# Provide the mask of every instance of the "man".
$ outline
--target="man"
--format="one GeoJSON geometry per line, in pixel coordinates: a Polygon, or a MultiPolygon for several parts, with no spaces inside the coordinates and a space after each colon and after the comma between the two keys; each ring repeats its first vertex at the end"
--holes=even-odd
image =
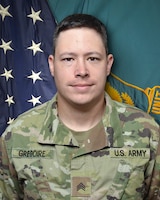
{"type": "Polygon", "coordinates": [[[0,187],[2,199],[24,199],[71,200],[117,200],[119,199],[126,200],[130,199],[135,200],[149,199],[155,200],[160,199],[160,182],[159,169],[160,171],[159,127],[156,123],[149,115],[138,109],[130,106],[113,101],[104,91],[107,76],[109,75],[113,61],[113,55],[108,53],[108,48],[106,31],[104,26],[99,20],[92,16],[84,14],[75,14],[65,18],[57,27],[54,34],[54,40],[53,55],[49,55],[49,65],[57,87],[57,93],[52,100],[23,114],[9,126],[3,135],[0,152],[1,160],[1,178],[0,187]]]}

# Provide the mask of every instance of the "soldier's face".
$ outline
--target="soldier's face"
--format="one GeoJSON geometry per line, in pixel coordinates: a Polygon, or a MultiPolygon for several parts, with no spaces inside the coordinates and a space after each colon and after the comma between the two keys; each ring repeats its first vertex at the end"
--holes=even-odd
{"type": "Polygon", "coordinates": [[[55,52],[55,56],[49,56],[49,63],[51,72],[54,77],[57,88],[58,93],[58,97],[61,102],[79,105],[85,105],[97,102],[99,100],[104,97],[104,89],[106,81],[106,77],[109,75],[110,71],[113,61],[113,57],[110,53],[107,57],[104,45],[100,36],[97,32],[91,29],[87,28],[75,28],[77,29],[72,29],[61,32],[57,40],[55,52]]]}

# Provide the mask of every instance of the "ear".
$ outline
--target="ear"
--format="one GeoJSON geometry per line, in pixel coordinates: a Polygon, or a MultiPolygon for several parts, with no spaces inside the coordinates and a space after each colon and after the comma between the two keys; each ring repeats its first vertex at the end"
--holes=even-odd
{"type": "Polygon", "coordinates": [[[54,56],[53,55],[49,55],[48,60],[50,71],[52,76],[54,77],[54,56]]]}
{"type": "Polygon", "coordinates": [[[107,76],[110,74],[111,70],[111,68],[113,64],[114,59],[112,54],[108,54],[107,59],[107,76]]]}

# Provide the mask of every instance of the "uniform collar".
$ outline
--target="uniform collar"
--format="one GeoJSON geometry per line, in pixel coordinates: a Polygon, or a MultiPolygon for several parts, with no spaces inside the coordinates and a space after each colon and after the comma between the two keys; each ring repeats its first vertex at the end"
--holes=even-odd
{"type": "Polygon", "coordinates": [[[119,117],[119,111],[121,110],[121,106],[117,106],[117,104],[121,105],[117,102],[112,100],[110,96],[106,93],[105,94],[106,106],[106,110],[103,117],[103,123],[104,127],[108,140],[108,146],[111,147],[123,147],[124,143],[123,138],[123,130],[122,125],[123,125],[119,117]]]}
{"type": "MultiPolygon", "coordinates": [[[[38,138],[38,142],[42,144],[50,144],[54,145],[55,144],[60,145],[64,145],[69,146],[78,147],[78,143],[77,142],[73,136],[72,132],[62,124],[59,120],[57,110],[57,95],[55,95],[51,101],[49,103],[46,110],[46,115],[38,138]]],[[[106,102],[106,110],[104,113],[104,115],[102,120],[104,128],[104,134],[106,134],[106,140],[107,140],[104,147],[108,146],[109,147],[122,147],[123,145],[122,134],[122,130],[119,117],[115,103],[108,95],[109,94],[105,94],[106,102]]]]}

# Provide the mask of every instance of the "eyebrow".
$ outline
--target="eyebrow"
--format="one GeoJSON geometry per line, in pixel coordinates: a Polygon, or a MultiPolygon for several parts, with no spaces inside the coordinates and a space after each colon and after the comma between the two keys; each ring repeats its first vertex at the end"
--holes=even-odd
{"type": "MultiPolygon", "coordinates": [[[[87,56],[92,55],[97,55],[102,56],[102,54],[96,51],[90,51],[92,52],[88,52],[83,55],[87,56]]],[[[60,54],[60,57],[68,55],[67,56],[69,55],[72,56],[76,56],[77,54],[73,52],[64,52],[60,54]]]]}

